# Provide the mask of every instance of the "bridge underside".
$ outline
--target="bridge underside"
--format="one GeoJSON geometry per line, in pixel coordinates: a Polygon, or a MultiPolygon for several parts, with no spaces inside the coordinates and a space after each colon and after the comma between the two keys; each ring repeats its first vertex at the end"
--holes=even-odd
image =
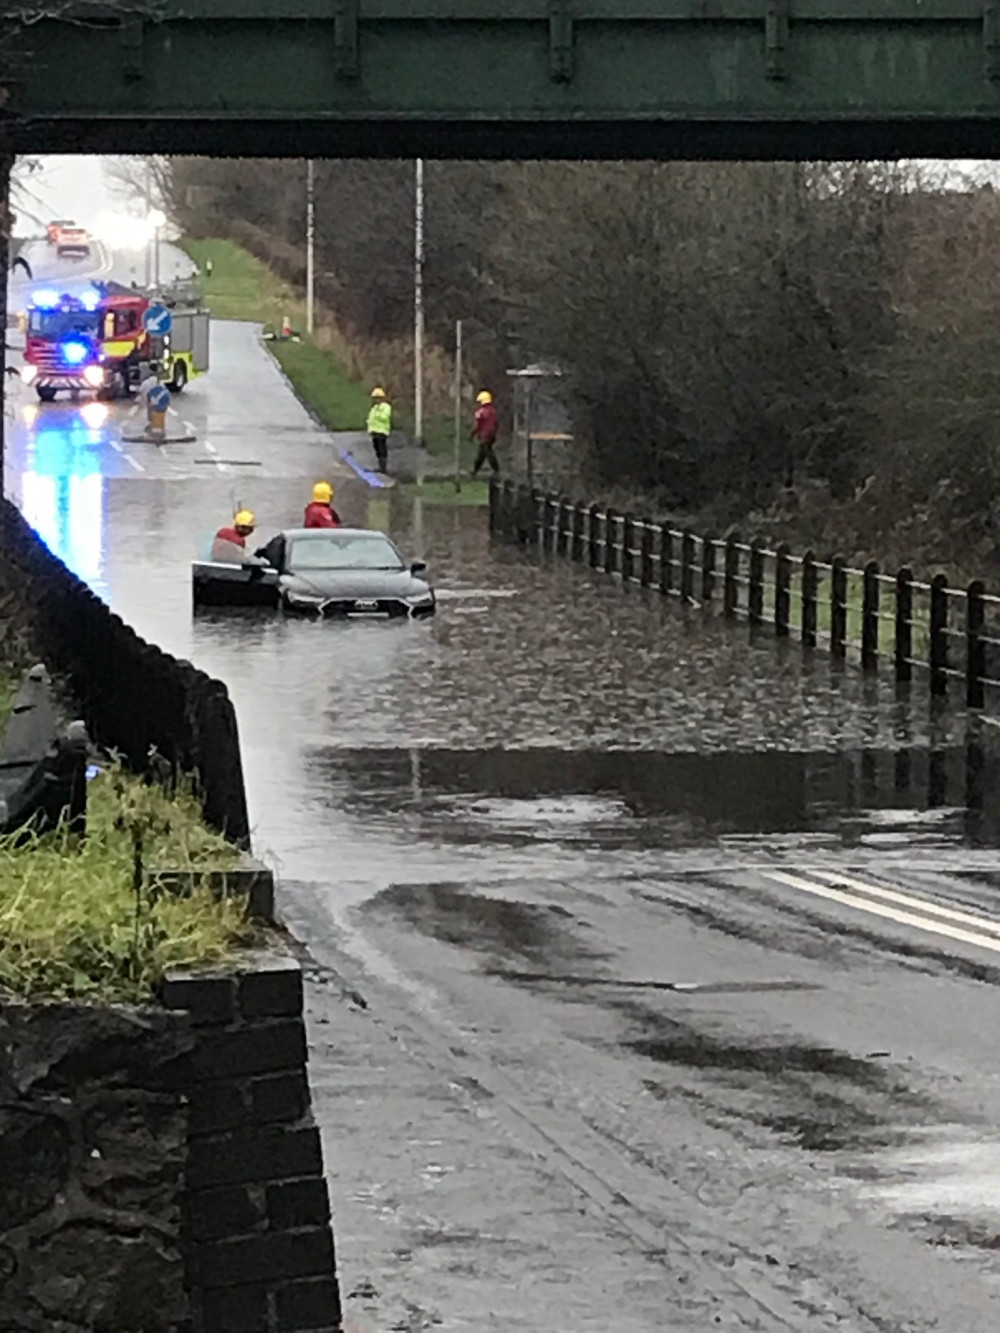
{"type": "Polygon", "coordinates": [[[154,5],[155,18],[89,4],[8,32],[0,47],[11,74],[0,126],[7,148],[20,152],[192,152],[224,155],[493,157],[830,158],[1000,155],[1000,0],[503,0],[312,0],[136,0],[154,5]]]}

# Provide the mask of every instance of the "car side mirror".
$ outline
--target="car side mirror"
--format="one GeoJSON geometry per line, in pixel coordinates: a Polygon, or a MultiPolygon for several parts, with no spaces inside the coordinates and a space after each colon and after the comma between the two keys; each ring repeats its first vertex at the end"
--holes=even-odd
{"type": "Polygon", "coordinates": [[[416,560],[411,563],[410,570],[411,574],[416,575],[425,572],[427,568],[426,561],[420,560],[416,560]]]}

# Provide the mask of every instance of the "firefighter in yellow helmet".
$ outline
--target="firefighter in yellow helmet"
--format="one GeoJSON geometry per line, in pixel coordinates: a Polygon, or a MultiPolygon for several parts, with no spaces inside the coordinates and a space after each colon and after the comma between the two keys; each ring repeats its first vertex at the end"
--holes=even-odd
{"type": "Polygon", "coordinates": [[[221,527],[217,532],[213,541],[211,559],[216,562],[229,563],[243,563],[246,559],[245,551],[247,538],[255,531],[256,522],[254,514],[246,509],[241,509],[236,514],[231,525],[221,527]]]}
{"type": "Polygon", "coordinates": [[[314,484],[311,502],[306,506],[303,527],[308,528],[332,528],[341,526],[342,520],[332,504],[334,490],[331,484],[325,481],[321,481],[314,484]]]}
{"type": "Polygon", "coordinates": [[[392,427],[392,408],[382,387],[374,387],[371,393],[372,405],[367,418],[367,428],[377,460],[378,470],[383,475],[387,473],[388,450],[388,440],[392,427]]]}
{"type": "Polygon", "coordinates": [[[483,389],[476,397],[477,404],[471,438],[478,444],[477,454],[472,471],[472,476],[477,476],[482,466],[488,461],[494,475],[500,471],[500,465],[494,450],[499,431],[498,419],[491,393],[483,389]]]}

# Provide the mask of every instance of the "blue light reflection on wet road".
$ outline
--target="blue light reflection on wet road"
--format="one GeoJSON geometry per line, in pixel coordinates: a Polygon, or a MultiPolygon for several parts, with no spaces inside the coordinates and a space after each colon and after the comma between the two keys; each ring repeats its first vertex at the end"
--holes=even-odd
{"type": "Polygon", "coordinates": [[[40,422],[38,408],[28,403],[19,410],[26,423],[35,425],[19,483],[21,511],[52,551],[100,596],[107,598],[107,585],[104,574],[105,509],[105,480],[102,474],[101,451],[108,439],[107,410],[103,404],[91,402],[56,412],[48,411],[40,422]]]}

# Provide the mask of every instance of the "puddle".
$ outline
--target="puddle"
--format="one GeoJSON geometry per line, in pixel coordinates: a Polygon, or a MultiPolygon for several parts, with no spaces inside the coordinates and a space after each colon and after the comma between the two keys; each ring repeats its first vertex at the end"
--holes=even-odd
{"type": "Polygon", "coordinates": [[[564,909],[554,904],[536,904],[471,893],[457,884],[396,884],[372,898],[362,910],[365,915],[390,914],[425,935],[441,942],[493,956],[515,956],[536,962],[555,957],[597,958],[605,955],[590,950],[577,937],[578,922],[564,909]]]}
{"type": "Polygon", "coordinates": [[[1000,762],[969,746],[949,749],[862,750],[837,753],[772,750],[702,754],[639,749],[573,750],[547,745],[461,749],[423,743],[405,748],[324,749],[310,759],[311,777],[337,805],[369,824],[404,829],[408,836],[458,844],[566,843],[641,850],[713,845],[753,851],[764,838],[772,851],[778,838],[785,849],[939,847],[1000,845],[1000,762]]]}

